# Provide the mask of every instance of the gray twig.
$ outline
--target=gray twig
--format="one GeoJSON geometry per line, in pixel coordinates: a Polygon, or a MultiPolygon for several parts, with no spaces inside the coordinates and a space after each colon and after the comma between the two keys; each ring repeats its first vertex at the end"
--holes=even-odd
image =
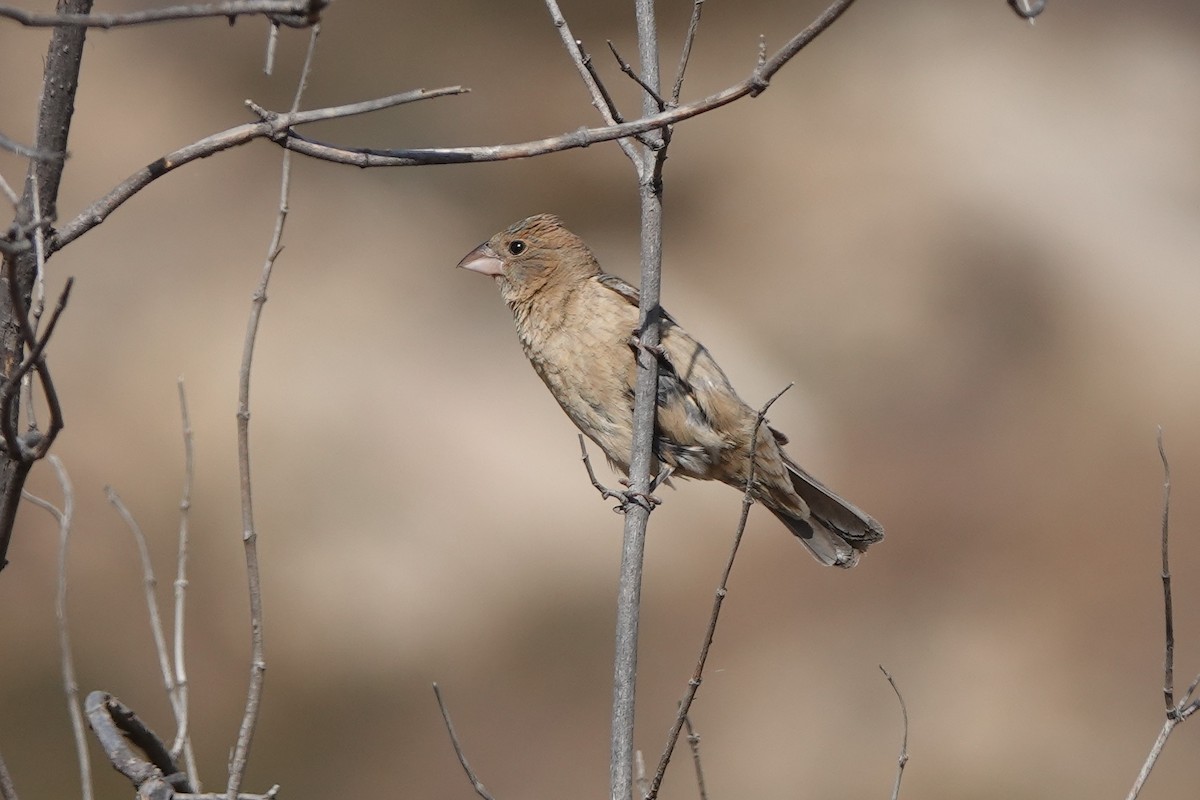
{"type": "Polygon", "coordinates": [[[470,766],[459,740],[446,705],[443,699],[439,685],[435,682],[433,688],[436,700],[453,747],[459,762],[471,783],[476,793],[484,800],[495,800],[470,766]]]}
{"type": "MultiPolygon", "coordinates": [[[[58,572],[55,610],[61,657],[61,669],[69,716],[71,720],[81,784],[81,798],[89,800],[93,797],[92,775],[85,728],[83,722],[67,616],[67,603],[68,587],[67,564],[74,509],[74,495],[73,486],[62,462],[57,456],[50,455],[49,460],[54,469],[63,497],[63,506],[61,510],[48,501],[27,492],[22,493],[25,499],[50,513],[57,521],[59,528],[58,572]]],[[[1,785],[7,776],[0,776],[1,785]]],[[[0,796],[9,797],[0,790],[0,796]]]]}
{"type": "Polygon", "coordinates": [[[703,672],[714,637],[723,603],[727,594],[728,581],[743,537],[753,499],[752,494],[756,471],[757,441],[767,413],[773,404],[795,384],[789,383],[765,403],[758,413],[750,444],[750,462],[743,497],[742,510],[734,534],[732,546],[717,588],[709,620],[694,669],[680,704],[676,718],[668,734],[667,741],[646,800],[653,800],[657,795],[677,742],[703,678],[703,672]]]}
{"type": "Polygon", "coordinates": [[[703,6],[704,0],[694,0],[693,7],[688,29],[684,40],[668,107],[674,107],[678,105],[686,70],[689,62],[691,52],[698,29],[703,6]]]}
{"type": "Polygon", "coordinates": [[[1174,641],[1172,595],[1168,545],[1169,535],[1170,485],[1170,471],[1163,441],[1162,430],[1160,426],[1157,433],[1157,445],[1164,472],[1163,506],[1161,518],[1161,575],[1163,586],[1165,631],[1163,695],[1166,707],[1166,719],[1126,799],[1135,800],[1141,791],[1174,728],[1200,709],[1200,700],[1194,699],[1193,695],[1200,682],[1200,674],[1189,686],[1183,698],[1176,703],[1174,695],[1174,641]]]}
{"type": "Polygon", "coordinates": [[[692,753],[697,782],[699,800],[707,800],[707,794],[702,765],[700,750],[700,736],[696,732],[690,717],[685,717],[685,725],[687,736],[687,740],[692,753]]]}
{"type": "Polygon", "coordinates": [[[185,605],[188,582],[187,577],[191,491],[194,478],[194,444],[183,377],[177,380],[184,451],[184,476],[179,507],[180,515],[174,595],[173,658],[176,694],[174,706],[177,725],[176,736],[171,748],[172,755],[177,758],[182,757],[191,785],[196,788],[200,786],[189,729],[189,709],[188,680],[185,665],[185,605]]]}
{"type": "Polygon", "coordinates": [[[667,106],[666,102],[662,99],[657,90],[642,79],[632,67],[621,56],[611,40],[607,40],[607,44],[621,71],[636,83],[654,102],[659,112],[665,110],[667,106]]]}
{"type": "MultiPolygon", "coordinates": [[[[253,515],[249,436],[251,368],[261,314],[267,299],[267,290],[275,262],[282,249],[282,238],[288,214],[291,171],[290,153],[285,151],[282,163],[278,212],[259,281],[252,297],[239,376],[239,397],[237,417],[237,433],[243,536],[250,608],[251,666],[246,705],[235,746],[230,761],[226,795],[236,798],[245,772],[260,706],[266,665],[264,655],[261,587],[257,548],[257,535],[253,515]]],[[[313,26],[291,109],[294,114],[299,106],[310,76],[320,29],[320,24],[313,26]]]]}
{"type": "MultiPolygon", "coordinates": [[[[590,59],[583,51],[581,42],[572,33],[555,0],[545,0],[546,7],[568,53],[576,67],[592,99],[592,103],[608,126],[616,125],[621,121],[610,96],[592,67],[590,59]]],[[[637,170],[640,163],[640,157],[634,144],[626,139],[618,137],[618,144],[637,170]]]]}
{"type": "Polygon", "coordinates": [[[8,6],[0,6],[0,18],[8,18],[28,27],[66,27],[106,29],[161,22],[211,17],[232,19],[245,15],[265,15],[286,20],[291,27],[306,27],[316,23],[322,10],[328,5],[328,0],[228,0],[221,2],[173,6],[122,13],[46,13],[32,12],[8,6]]]}
{"type": "Polygon", "coordinates": [[[909,759],[907,747],[909,724],[907,708],[903,697],[893,677],[884,666],[879,664],[879,668],[891,686],[898,700],[902,714],[903,728],[902,740],[897,762],[897,770],[891,800],[898,800],[903,773],[909,759]]]}
{"type": "Polygon", "coordinates": [[[19,800],[19,798],[3,757],[0,754],[0,800],[19,800]]]}

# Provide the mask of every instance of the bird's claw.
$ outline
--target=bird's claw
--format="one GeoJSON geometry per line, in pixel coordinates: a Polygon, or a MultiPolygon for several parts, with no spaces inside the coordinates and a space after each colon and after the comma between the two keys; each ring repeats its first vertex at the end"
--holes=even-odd
{"type": "Polygon", "coordinates": [[[628,341],[628,345],[636,352],[642,352],[651,354],[657,359],[662,360],[666,360],[666,354],[664,349],[659,345],[651,345],[643,343],[640,338],[640,331],[635,330],[628,341]]]}
{"type": "MultiPolygon", "coordinates": [[[[614,510],[625,511],[632,505],[636,504],[650,511],[663,503],[661,499],[648,492],[642,492],[629,488],[630,484],[627,479],[621,479],[619,483],[628,488],[623,492],[615,493],[623,502],[614,510]]],[[[660,483],[656,478],[650,488],[650,492],[654,491],[660,483]]]]}

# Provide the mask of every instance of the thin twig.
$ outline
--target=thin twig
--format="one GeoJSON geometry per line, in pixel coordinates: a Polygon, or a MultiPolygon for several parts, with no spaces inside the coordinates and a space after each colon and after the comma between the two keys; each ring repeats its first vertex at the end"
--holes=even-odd
{"type": "Polygon", "coordinates": [[[694,0],[693,7],[688,29],[684,39],[679,63],[677,68],[676,75],[668,105],[673,108],[678,105],[686,70],[689,62],[691,52],[698,29],[703,6],[704,0],[694,0]]]}
{"type": "Polygon", "coordinates": [[[902,741],[897,761],[897,770],[891,800],[898,800],[903,773],[909,758],[907,747],[909,724],[907,708],[903,697],[893,677],[883,665],[878,666],[896,695],[902,713],[903,727],[902,741]]]}
{"type": "MultiPolygon", "coordinates": [[[[0,149],[8,151],[22,158],[45,161],[63,161],[66,153],[45,151],[22,144],[0,132],[0,149]]],[[[15,198],[15,194],[9,189],[9,196],[15,198]]],[[[18,200],[14,199],[12,204],[16,204],[18,200]]],[[[0,8],[0,15],[2,15],[2,8],[0,8]]]]}
{"type": "Polygon", "coordinates": [[[578,54],[582,64],[594,82],[599,92],[600,97],[608,111],[607,117],[615,123],[620,123],[625,121],[598,73],[591,55],[585,49],[582,40],[575,40],[575,45],[578,50],[578,54]]]}
{"type": "Polygon", "coordinates": [[[67,597],[68,593],[67,562],[74,510],[74,495],[73,486],[62,462],[57,456],[50,455],[49,460],[54,469],[63,497],[63,506],[61,510],[46,500],[25,492],[25,499],[50,513],[57,521],[59,528],[58,572],[55,610],[61,657],[61,669],[69,716],[71,721],[81,784],[81,798],[89,800],[93,797],[92,775],[86,733],[83,721],[67,616],[67,597]]]}
{"type": "MultiPolygon", "coordinates": [[[[611,98],[590,64],[590,59],[584,54],[580,40],[576,39],[570,29],[555,0],[545,0],[546,7],[568,53],[576,67],[590,95],[592,103],[608,126],[619,124],[620,120],[611,98]]],[[[637,170],[640,163],[640,156],[635,145],[626,139],[617,137],[619,146],[637,170]]]]}
{"type": "Polygon", "coordinates": [[[1163,433],[1160,425],[1157,430],[1156,442],[1163,470],[1163,495],[1161,519],[1161,576],[1163,592],[1165,628],[1164,669],[1164,681],[1163,688],[1164,700],[1168,716],[1172,715],[1175,710],[1174,690],[1173,686],[1174,664],[1173,608],[1171,578],[1169,566],[1169,519],[1171,482],[1169,465],[1163,442],[1163,433]]]}
{"type": "Polygon", "coordinates": [[[478,778],[468,762],[453,725],[446,705],[441,694],[439,685],[435,682],[433,688],[436,700],[453,747],[459,762],[471,783],[476,793],[484,800],[495,800],[478,778]]]}
{"type": "MultiPolygon", "coordinates": [[[[246,704],[236,743],[231,756],[226,794],[236,798],[245,772],[260,706],[266,665],[264,656],[262,599],[257,547],[257,535],[253,515],[249,435],[250,409],[250,377],[256,338],[262,311],[267,299],[267,290],[275,262],[282,249],[282,238],[288,214],[291,171],[290,153],[285,152],[282,162],[278,213],[257,287],[252,297],[239,376],[239,397],[237,417],[238,456],[243,533],[250,611],[251,647],[251,665],[246,704]]],[[[298,109],[310,75],[320,30],[319,23],[311,29],[310,39],[291,108],[293,113],[298,109]]]]}
{"type": "Polygon", "coordinates": [[[328,4],[327,0],[228,0],[222,2],[175,6],[112,14],[37,13],[7,6],[0,6],[0,18],[8,18],[28,27],[76,27],[105,29],[161,22],[211,17],[232,19],[244,15],[265,15],[285,18],[295,25],[317,23],[320,13],[328,4]]]}
{"type": "Polygon", "coordinates": [[[1165,632],[1163,694],[1166,707],[1166,719],[1126,799],[1135,800],[1141,791],[1174,728],[1200,709],[1200,702],[1193,701],[1193,694],[1200,681],[1200,675],[1189,686],[1183,698],[1177,704],[1174,697],[1174,651],[1173,610],[1169,556],[1170,469],[1163,442],[1162,430],[1159,426],[1157,433],[1157,446],[1163,468],[1163,507],[1161,519],[1161,574],[1163,585],[1165,632]]]}
{"type": "Polygon", "coordinates": [[[200,786],[189,729],[189,711],[188,680],[185,665],[185,605],[188,582],[187,571],[191,493],[194,476],[194,443],[183,377],[178,378],[178,390],[184,451],[184,476],[179,507],[180,517],[178,534],[177,569],[174,587],[173,663],[176,692],[176,736],[171,749],[172,755],[176,758],[182,757],[191,785],[196,788],[200,786]]]}
{"type": "MultiPolygon", "coordinates": [[[[44,456],[63,426],[61,408],[53,382],[43,356],[44,351],[66,306],[73,284],[74,278],[68,278],[54,310],[40,339],[36,339],[23,300],[16,296],[11,298],[17,311],[16,316],[31,345],[28,354],[0,387],[0,420],[3,424],[5,446],[9,449],[10,457],[20,457],[28,461],[36,461],[44,456]],[[49,420],[47,430],[43,435],[31,430],[23,442],[16,434],[13,405],[19,398],[22,381],[29,371],[36,368],[49,411],[49,420]]],[[[15,286],[11,268],[9,274],[9,287],[15,286]]]]}
{"type": "Polygon", "coordinates": [[[727,594],[728,581],[743,537],[751,506],[754,502],[752,494],[756,470],[757,441],[768,411],[773,404],[795,384],[789,383],[765,403],[758,413],[750,444],[750,462],[743,497],[742,509],[734,534],[732,546],[718,585],[708,623],[697,660],[674,722],[668,734],[666,746],[660,760],[650,791],[646,796],[646,800],[652,800],[656,797],[676,746],[679,735],[688,717],[692,703],[702,682],[704,669],[714,637],[723,603],[727,594]]]}
{"type": "Polygon", "coordinates": [[[421,89],[362,102],[285,114],[269,112],[248,101],[247,105],[259,118],[258,122],[240,125],[212,135],[165,155],[135,172],[71,220],[58,228],[47,243],[48,254],[52,254],[103,222],[120,206],[155,180],[184,165],[260,138],[296,136],[290,129],[297,125],[364,114],[426,99],[466,93],[467,89],[458,85],[430,90],[421,89]]]}
{"type": "Polygon", "coordinates": [[[665,102],[661,97],[656,89],[652,87],[638,75],[636,71],[621,57],[614,44],[611,40],[607,40],[606,42],[621,71],[633,80],[654,102],[657,107],[658,112],[664,111],[667,107],[665,102]]]}
{"type": "Polygon", "coordinates": [[[106,485],[105,490],[107,499],[125,523],[134,538],[141,562],[143,578],[143,587],[149,614],[150,624],[164,687],[171,706],[177,729],[183,726],[181,719],[184,715],[174,678],[163,624],[157,597],[157,579],[155,575],[146,536],[130,511],[114,488],[106,485]]]}
{"type": "Polygon", "coordinates": [[[695,731],[690,716],[685,718],[685,724],[687,735],[687,740],[692,753],[697,782],[699,800],[707,800],[707,795],[699,746],[700,742],[700,737],[695,731]]]}

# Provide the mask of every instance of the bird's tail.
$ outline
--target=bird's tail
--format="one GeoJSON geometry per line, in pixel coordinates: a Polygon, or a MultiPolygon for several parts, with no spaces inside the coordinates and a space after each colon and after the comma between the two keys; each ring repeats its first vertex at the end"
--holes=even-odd
{"type": "Polygon", "coordinates": [[[808,505],[810,513],[806,519],[779,508],[773,503],[767,506],[802,542],[821,563],[846,568],[852,567],[857,563],[860,553],[884,537],[883,527],[871,517],[840,497],[788,459],[786,465],[795,491],[808,505]]]}

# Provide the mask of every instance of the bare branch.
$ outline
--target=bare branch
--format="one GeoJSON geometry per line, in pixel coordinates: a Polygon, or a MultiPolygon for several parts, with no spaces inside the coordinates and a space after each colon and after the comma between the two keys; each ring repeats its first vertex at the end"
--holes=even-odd
{"type": "MultiPolygon", "coordinates": [[[[66,153],[45,151],[21,144],[0,132],[0,149],[6,150],[24,158],[46,161],[61,161],[66,157],[66,153]]],[[[4,9],[0,6],[0,16],[3,16],[4,9]]]]}
{"type": "Polygon", "coordinates": [[[199,780],[189,731],[188,696],[188,681],[185,665],[185,638],[184,634],[186,589],[188,585],[187,570],[191,492],[194,475],[194,444],[183,378],[178,379],[178,389],[184,450],[184,478],[179,507],[180,513],[177,556],[177,571],[174,586],[173,664],[176,693],[176,713],[177,731],[171,750],[173,757],[178,758],[182,755],[189,780],[193,787],[199,787],[199,780]]]}
{"type": "MultiPolygon", "coordinates": [[[[230,761],[226,795],[237,797],[246,768],[261,701],[265,669],[261,588],[257,549],[257,536],[253,514],[249,435],[250,409],[250,378],[258,327],[267,296],[267,290],[275,262],[282,249],[282,238],[288,214],[291,171],[290,153],[285,152],[282,160],[278,214],[258,285],[252,297],[238,382],[239,398],[237,417],[238,458],[244,546],[249,598],[251,639],[251,665],[246,704],[236,743],[230,761]]],[[[318,24],[312,28],[307,51],[292,104],[291,114],[297,111],[310,76],[320,29],[318,24]]]]}
{"type": "Polygon", "coordinates": [[[611,40],[607,40],[606,42],[621,71],[634,81],[654,102],[657,107],[657,111],[661,112],[666,109],[666,103],[659,95],[657,90],[646,83],[628,63],[621,56],[611,40]]]}
{"type": "Polygon", "coordinates": [[[699,800],[707,800],[707,795],[699,746],[700,742],[700,737],[696,732],[690,717],[685,717],[685,724],[687,736],[687,740],[692,753],[696,775],[699,798],[699,800]]]}
{"type": "Polygon", "coordinates": [[[442,697],[439,685],[435,682],[433,688],[440,711],[449,736],[459,762],[477,794],[484,800],[495,800],[476,775],[467,760],[453,725],[447,708],[442,697]]]}
{"type": "Polygon", "coordinates": [[[59,509],[49,502],[26,492],[23,496],[33,504],[49,512],[57,521],[59,528],[59,547],[57,585],[55,610],[61,657],[61,669],[69,716],[71,720],[81,784],[81,798],[89,800],[93,797],[92,775],[86,735],[82,715],[67,618],[67,560],[74,510],[74,490],[68,474],[59,457],[50,456],[49,460],[53,467],[63,496],[63,509],[59,509]]]}
{"type": "Polygon", "coordinates": [[[261,120],[256,123],[248,123],[214,134],[166,155],[140,169],[59,229],[48,241],[48,253],[55,252],[106,220],[110,214],[135,194],[160,177],[184,165],[260,138],[296,136],[288,130],[295,125],[357,115],[430,98],[466,93],[466,89],[456,86],[429,90],[421,89],[359,103],[283,114],[270,112],[248,101],[248,105],[261,120]]]}
{"type": "Polygon", "coordinates": [[[151,629],[164,687],[173,712],[177,728],[182,726],[178,691],[174,681],[163,624],[157,598],[157,581],[150,556],[147,538],[130,511],[113,487],[105,486],[106,497],[122,519],[133,536],[137,547],[142,568],[144,593],[148,609],[151,629]]]}
{"type": "Polygon", "coordinates": [[[1166,707],[1166,719],[1126,799],[1136,800],[1158,759],[1171,733],[1177,725],[1200,709],[1200,701],[1193,700],[1193,694],[1200,683],[1200,674],[1189,686],[1183,698],[1177,704],[1174,697],[1174,649],[1173,610],[1169,556],[1170,469],[1163,442],[1162,430],[1159,426],[1157,433],[1157,447],[1163,467],[1163,507],[1161,519],[1161,574],[1163,585],[1165,632],[1163,694],[1166,707]]]}
{"type": "Polygon", "coordinates": [[[1171,579],[1169,567],[1169,534],[1170,484],[1170,469],[1163,442],[1163,433],[1160,425],[1157,431],[1157,446],[1163,469],[1163,501],[1161,519],[1161,577],[1163,588],[1165,629],[1164,680],[1163,690],[1166,709],[1169,717],[1175,712],[1175,705],[1173,683],[1174,657],[1173,609],[1171,579]]]}
{"type": "Polygon", "coordinates": [[[734,535],[732,546],[716,591],[709,621],[697,660],[674,722],[668,734],[666,746],[660,760],[650,791],[646,796],[646,800],[652,800],[656,797],[675,749],[680,732],[688,717],[693,702],[703,679],[703,672],[714,637],[722,606],[727,593],[728,581],[741,543],[751,506],[755,503],[751,494],[756,472],[757,440],[770,407],[795,384],[789,383],[766,402],[758,412],[749,450],[751,455],[743,498],[742,510],[734,535]]]}
{"type": "Polygon", "coordinates": [[[684,79],[694,41],[698,31],[704,0],[694,0],[691,18],[690,18],[688,30],[685,36],[677,71],[670,98],[667,104],[669,108],[678,105],[684,79]]]}
{"type": "MultiPolygon", "coordinates": [[[[616,125],[621,121],[610,96],[592,67],[590,58],[583,51],[582,44],[572,33],[555,0],[544,1],[566,49],[581,77],[592,99],[592,103],[608,126],[616,125]]],[[[640,163],[640,157],[634,144],[626,139],[619,139],[619,145],[636,169],[640,163]]]]}
{"type": "Polygon", "coordinates": [[[307,27],[317,22],[321,13],[328,4],[328,0],[228,0],[224,2],[175,6],[123,13],[96,14],[82,13],[45,13],[31,12],[8,6],[0,6],[0,18],[8,18],[28,27],[69,27],[106,29],[160,22],[213,17],[233,19],[245,15],[264,15],[285,20],[291,27],[307,27]]]}
{"type": "Polygon", "coordinates": [[[883,666],[879,665],[881,671],[891,686],[898,700],[902,714],[903,726],[902,742],[897,762],[897,771],[891,799],[898,800],[903,773],[909,758],[907,747],[909,724],[907,709],[904,699],[893,677],[883,666]]]}

